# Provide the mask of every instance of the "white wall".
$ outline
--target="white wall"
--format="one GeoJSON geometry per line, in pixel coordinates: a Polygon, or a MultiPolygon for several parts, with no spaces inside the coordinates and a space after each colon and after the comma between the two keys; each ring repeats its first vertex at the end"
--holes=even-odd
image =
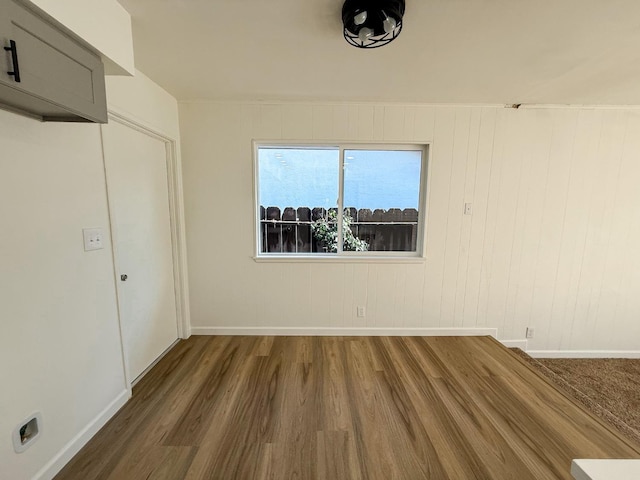
{"type": "Polygon", "coordinates": [[[65,27],[88,43],[101,54],[107,74],[118,75],[134,75],[134,54],[131,23],[131,18],[127,11],[115,0],[28,0],[65,27]]]}
{"type": "Polygon", "coordinates": [[[192,321],[195,331],[206,331],[206,327],[497,327],[500,339],[524,339],[526,326],[536,327],[535,338],[528,343],[532,350],[640,350],[640,187],[640,111],[595,109],[507,109],[500,107],[474,107],[319,104],[244,104],[186,103],[180,105],[192,321]],[[427,231],[428,258],[424,264],[336,263],[257,263],[253,261],[254,240],[251,139],[333,140],[432,143],[427,231]],[[464,202],[473,202],[473,216],[462,216],[464,202]],[[356,305],[367,306],[367,318],[356,318],[356,305]]]}
{"type": "Polygon", "coordinates": [[[0,314],[2,318],[2,347],[0,351],[0,383],[2,387],[0,425],[0,478],[23,479],[31,478],[125,389],[117,316],[112,259],[108,237],[109,232],[99,127],[95,125],[71,124],[44,124],[0,110],[0,172],[0,213],[1,237],[0,314]],[[18,455],[13,452],[10,433],[20,421],[36,410],[42,411],[44,426],[42,437],[25,453],[18,455]],[[88,253],[83,252],[82,231],[86,227],[102,227],[106,234],[106,249],[88,253]]]}
{"type": "MultiPolygon", "coordinates": [[[[70,123],[43,123],[0,110],[0,316],[2,327],[0,341],[0,479],[21,480],[35,478],[49,479],[87,439],[86,430],[102,424],[127,397],[118,322],[100,130],[98,125],[70,123]],[[41,437],[23,454],[15,454],[11,443],[11,433],[16,424],[35,411],[42,411],[44,427],[41,437]],[[105,249],[91,252],[83,252],[82,227],[103,227],[105,235],[105,249]]],[[[110,108],[128,107],[127,113],[134,119],[170,135],[177,135],[177,102],[142,74],[108,90],[110,108]],[[129,101],[131,94],[154,101],[129,101]]]]}
{"type": "Polygon", "coordinates": [[[106,82],[107,98],[110,110],[123,115],[130,119],[142,124],[155,131],[179,142],[180,136],[178,113],[178,107],[176,99],[137,69],[134,77],[116,76],[106,76],[106,82]]]}

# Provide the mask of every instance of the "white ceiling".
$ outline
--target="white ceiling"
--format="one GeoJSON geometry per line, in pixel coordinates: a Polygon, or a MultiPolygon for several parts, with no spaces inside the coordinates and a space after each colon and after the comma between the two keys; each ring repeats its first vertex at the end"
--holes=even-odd
{"type": "Polygon", "coordinates": [[[209,99],[258,100],[315,100],[446,103],[549,104],[640,104],[640,2],[636,0],[408,0],[402,34],[392,43],[376,50],[362,50],[348,45],[342,37],[341,14],[342,0],[118,0],[132,14],[137,67],[181,100],[209,99]]]}

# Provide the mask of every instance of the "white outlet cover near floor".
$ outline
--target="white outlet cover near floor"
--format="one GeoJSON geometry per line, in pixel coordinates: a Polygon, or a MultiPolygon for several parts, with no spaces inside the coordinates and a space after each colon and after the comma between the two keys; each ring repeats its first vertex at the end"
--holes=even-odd
{"type": "Polygon", "coordinates": [[[17,453],[21,453],[33,445],[38,438],[42,435],[43,426],[42,415],[40,412],[35,412],[17,425],[12,433],[12,438],[14,450],[17,453]],[[20,431],[23,426],[32,420],[36,420],[37,432],[30,437],[26,442],[22,442],[20,431]]]}

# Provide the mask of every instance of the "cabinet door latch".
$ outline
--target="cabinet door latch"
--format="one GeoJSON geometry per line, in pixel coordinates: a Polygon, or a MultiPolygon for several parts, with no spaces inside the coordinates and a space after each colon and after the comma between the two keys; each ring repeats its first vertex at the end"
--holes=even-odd
{"type": "Polygon", "coordinates": [[[14,40],[10,40],[10,47],[4,47],[5,51],[10,51],[12,59],[13,67],[13,71],[6,72],[7,74],[13,76],[16,82],[21,82],[19,67],[17,51],[16,43],[14,40]]]}

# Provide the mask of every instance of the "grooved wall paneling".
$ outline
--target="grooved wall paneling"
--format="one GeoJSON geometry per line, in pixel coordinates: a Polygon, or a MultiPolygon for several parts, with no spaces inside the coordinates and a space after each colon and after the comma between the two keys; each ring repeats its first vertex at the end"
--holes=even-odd
{"type": "Polygon", "coordinates": [[[501,339],[524,339],[526,326],[536,327],[536,337],[528,343],[533,350],[640,350],[640,273],[640,111],[632,109],[524,108],[350,104],[246,104],[185,103],[180,106],[191,296],[192,323],[194,327],[380,327],[403,328],[436,327],[497,327],[501,339]],[[417,143],[431,143],[426,240],[427,260],[422,264],[342,263],[254,263],[253,139],[417,143]],[[473,203],[473,215],[463,216],[464,202],[473,203]],[[366,306],[366,318],[356,317],[356,306],[366,306]]]}

